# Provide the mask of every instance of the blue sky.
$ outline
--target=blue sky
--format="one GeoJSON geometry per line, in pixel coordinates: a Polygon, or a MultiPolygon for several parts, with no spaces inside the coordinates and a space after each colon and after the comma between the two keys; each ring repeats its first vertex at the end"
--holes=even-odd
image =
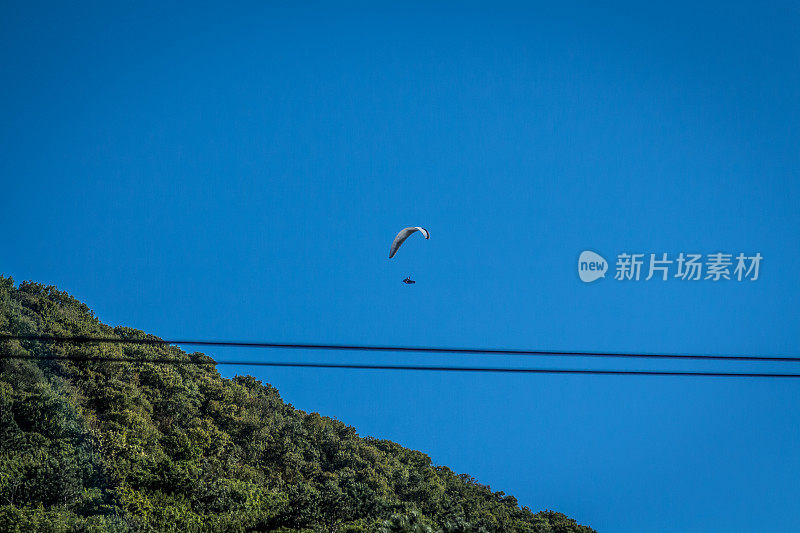
{"type": "MultiPolygon", "coordinates": [[[[0,272],[58,286],[86,302],[105,323],[135,327],[164,337],[610,351],[780,355],[798,355],[800,155],[800,12],[795,4],[562,5],[495,3],[374,5],[363,3],[193,5],[7,2],[0,23],[0,221],[4,230],[0,272]],[[617,253],[760,252],[764,257],[758,282],[578,281],[576,260],[588,248],[613,261],[617,253]],[[432,239],[411,238],[391,262],[386,258],[393,234],[406,225],[425,225],[432,239]],[[418,281],[413,287],[399,282],[409,274],[418,281]]],[[[364,434],[395,440],[517,498],[534,510],[557,509],[603,532],[800,530],[797,480],[800,475],[800,381],[342,371],[220,367],[222,374],[249,373],[273,385],[296,407],[338,418],[364,434]]],[[[651,369],[721,369],[721,365],[642,361],[544,360],[385,354],[281,353],[208,349],[213,357],[317,361],[651,369]]],[[[796,366],[724,365],[725,370],[800,371],[796,366]]]]}

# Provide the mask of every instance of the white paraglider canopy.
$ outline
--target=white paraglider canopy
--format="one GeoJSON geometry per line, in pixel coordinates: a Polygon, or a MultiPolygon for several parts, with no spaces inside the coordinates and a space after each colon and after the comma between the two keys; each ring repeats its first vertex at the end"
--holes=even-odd
{"type": "Polygon", "coordinates": [[[429,239],[430,235],[428,231],[424,228],[420,227],[406,227],[397,234],[392,243],[390,249],[389,258],[392,258],[396,253],[399,248],[403,243],[406,239],[414,233],[418,231],[426,238],[424,239],[429,239]]]}

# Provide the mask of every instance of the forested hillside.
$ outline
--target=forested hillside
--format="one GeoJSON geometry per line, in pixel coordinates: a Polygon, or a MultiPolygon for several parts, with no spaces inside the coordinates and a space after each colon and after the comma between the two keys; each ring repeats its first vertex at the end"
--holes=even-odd
{"type": "MultiPolygon", "coordinates": [[[[424,532],[513,531],[562,533],[594,531],[557,512],[532,513],[512,496],[490,490],[472,478],[432,464],[429,456],[389,441],[359,437],[352,427],[314,413],[305,413],[283,402],[276,389],[247,375],[224,380],[211,363],[207,356],[164,345],[78,344],[0,339],[0,531],[407,531],[424,532]],[[184,364],[149,363],[153,358],[173,360],[184,364]],[[144,362],[107,360],[133,357],[144,362]]],[[[16,288],[11,278],[0,278],[0,334],[29,335],[148,337],[144,332],[124,327],[113,328],[100,323],[86,305],[57,289],[27,282],[16,288]]]]}

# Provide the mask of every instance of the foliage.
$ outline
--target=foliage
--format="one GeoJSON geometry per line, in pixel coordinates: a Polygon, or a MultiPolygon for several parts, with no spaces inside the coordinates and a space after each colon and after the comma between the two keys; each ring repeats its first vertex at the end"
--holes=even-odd
{"type": "MultiPolygon", "coordinates": [[[[208,357],[200,353],[187,354],[173,346],[0,341],[0,356],[15,355],[23,358],[0,357],[0,531],[263,531],[506,532],[567,533],[592,531],[561,514],[549,511],[537,513],[519,507],[516,500],[442,466],[433,466],[429,457],[386,440],[359,437],[352,427],[314,413],[305,413],[283,402],[276,389],[249,376],[222,379],[208,357]],[[176,364],[146,361],[172,359],[176,364]],[[71,356],[69,361],[52,356],[71,356]]],[[[0,277],[0,333],[154,338],[134,329],[103,325],[85,305],[57,289],[27,282],[15,287],[12,279],[0,277]]]]}

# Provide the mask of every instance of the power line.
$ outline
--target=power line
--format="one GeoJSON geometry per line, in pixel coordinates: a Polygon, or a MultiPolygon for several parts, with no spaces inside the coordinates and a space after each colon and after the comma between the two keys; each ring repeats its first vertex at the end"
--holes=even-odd
{"type": "Polygon", "coordinates": [[[500,355],[558,357],[634,358],[733,361],[769,362],[800,362],[800,357],[790,356],[716,355],[690,354],[636,353],[612,352],[559,351],[512,349],[442,347],[333,344],[285,343],[238,341],[227,341],[176,339],[159,339],[155,338],[141,339],[106,337],[33,335],[16,335],[0,334],[0,341],[7,340],[54,342],[160,345],[210,346],[279,349],[296,349],[344,351],[393,352],[474,355],[500,355]]]}
{"type": "Polygon", "coordinates": [[[155,358],[150,359],[129,357],[85,356],[50,356],[10,355],[0,355],[0,359],[45,360],[64,360],[90,362],[122,362],[184,365],[188,364],[203,365],[227,365],[327,369],[347,369],[405,371],[469,372],[478,373],[563,374],[586,375],[619,375],[642,376],[759,378],[800,378],[800,374],[788,373],[749,373],[727,372],[685,371],[601,370],[597,369],[565,369],[482,367],[391,365],[280,362],[270,361],[216,361],[212,360],[202,361],[183,359],[155,358]]]}

